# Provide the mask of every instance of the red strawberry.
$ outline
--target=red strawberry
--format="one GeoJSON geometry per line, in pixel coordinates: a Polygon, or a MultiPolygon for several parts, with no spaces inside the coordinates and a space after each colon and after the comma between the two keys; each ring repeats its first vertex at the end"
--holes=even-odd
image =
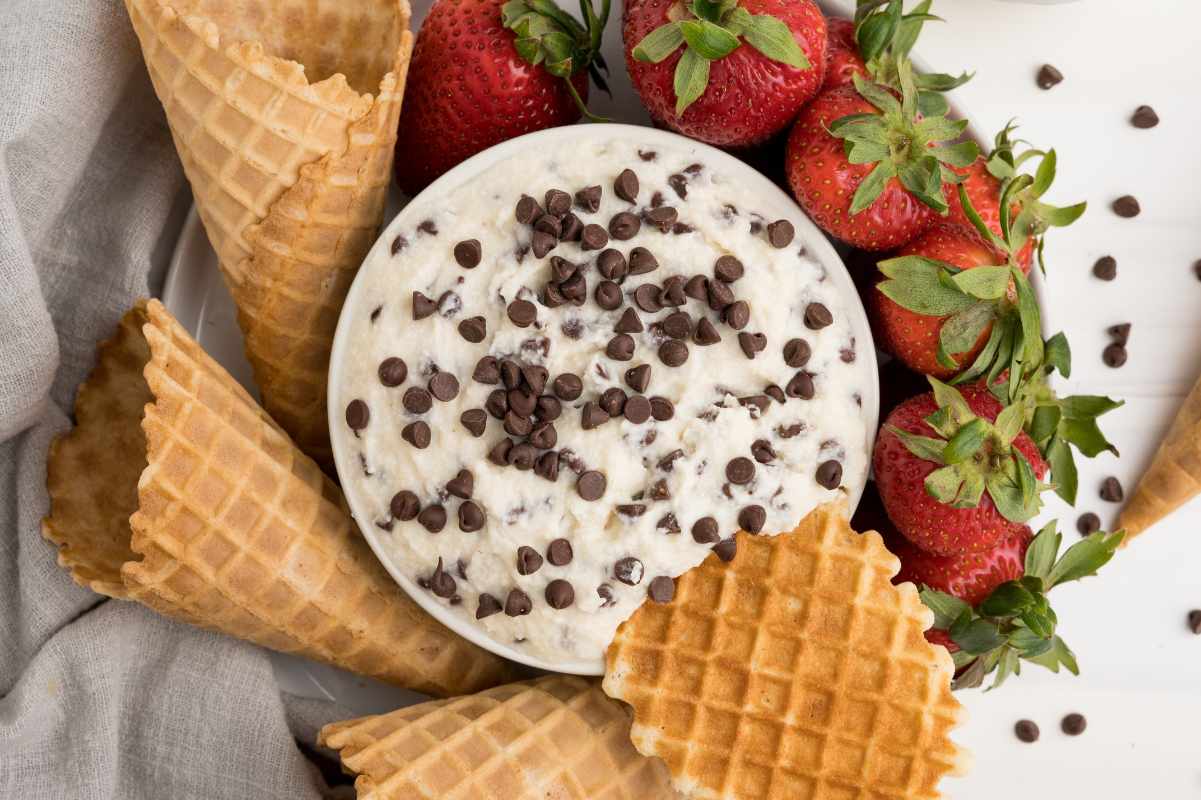
{"type": "Polygon", "coordinates": [[[924,553],[899,534],[885,539],[888,549],[901,560],[901,569],[893,583],[909,582],[930,587],[957,597],[974,607],[980,604],[997,586],[1008,581],[1020,579],[1024,573],[1025,552],[1034,534],[1028,526],[1022,526],[1020,530],[1004,539],[994,548],[981,552],[950,556],[940,556],[924,553]]]}
{"type": "Polygon", "coordinates": [[[826,70],[826,22],[813,0],[742,0],[735,4],[698,0],[687,6],[672,0],[627,0],[623,16],[623,36],[628,70],[634,86],[653,119],[683,134],[719,146],[740,147],[761,143],[786,127],[821,86],[826,70]]]}
{"type": "Polygon", "coordinates": [[[588,88],[588,71],[593,71],[603,20],[592,16],[588,30],[562,11],[551,18],[525,4],[496,0],[436,0],[419,32],[409,70],[397,141],[396,172],[400,187],[411,195],[465,159],[497,143],[540,129],[568,124],[579,119],[588,88]]]}
{"type": "Polygon", "coordinates": [[[947,649],[949,653],[954,654],[960,650],[959,646],[952,640],[948,631],[936,628],[930,628],[925,633],[925,638],[929,643],[942,646],[947,649]]]}
{"type": "Polygon", "coordinates": [[[854,74],[867,75],[867,69],[859,50],[855,37],[855,24],[849,20],[838,18],[828,18],[827,23],[827,70],[823,90],[852,84],[854,74]]]}
{"type": "Polygon", "coordinates": [[[900,533],[926,553],[947,556],[989,550],[1005,537],[1018,533],[1041,506],[1039,482],[1048,469],[1034,442],[1020,429],[1025,417],[1021,406],[1003,407],[988,391],[973,387],[953,388],[931,378],[934,392],[915,397],[895,408],[880,430],[873,457],[874,475],[887,515],[900,533]]]}
{"type": "MultiPolygon", "coordinates": [[[[970,203],[990,230],[998,236],[1002,235],[1000,220],[1000,196],[1002,189],[1001,181],[989,173],[986,158],[980,157],[967,167],[954,170],[965,179],[961,185],[967,193],[970,203]]],[[[949,198],[948,221],[974,230],[973,224],[966,212],[958,192],[951,192],[949,198]]],[[[1024,272],[1028,273],[1031,265],[1034,244],[1033,240],[1028,240],[1018,253],[1018,261],[1024,272]]],[[[1017,204],[1011,204],[1011,214],[1015,216],[1019,210],[1017,204]]]]}

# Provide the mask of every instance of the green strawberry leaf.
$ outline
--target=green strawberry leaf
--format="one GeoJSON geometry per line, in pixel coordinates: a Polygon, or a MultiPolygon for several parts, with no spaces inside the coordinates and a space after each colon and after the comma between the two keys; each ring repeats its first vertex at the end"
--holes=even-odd
{"type": "Polygon", "coordinates": [[[1044,454],[1049,466],[1056,485],[1056,493],[1066,502],[1070,505],[1075,505],[1078,491],[1078,472],[1072,451],[1062,438],[1056,435],[1045,449],[1044,454]]]}
{"type": "Polygon", "coordinates": [[[1006,640],[996,623],[980,618],[970,619],[965,622],[961,617],[951,628],[949,632],[952,639],[959,647],[970,653],[983,654],[1002,646],[1006,640]]]}
{"type": "Polygon", "coordinates": [[[811,68],[811,64],[798,44],[792,32],[784,22],[771,15],[752,15],[750,23],[745,28],[744,37],[747,43],[768,58],[800,70],[807,70],[811,68]]]}
{"type": "MultiPolygon", "coordinates": [[[[738,37],[714,23],[704,19],[690,19],[678,23],[679,30],[690,50],[695,52],[700,58],[708,60],[718,60],[728,55],[740,46],[738,37]]],[[[681,94],[677,90],[677,98],[681,94]]]]}
{"type": "Polygon", "coordinates": [[[953,369],[959,365],[954,355],[968,352],[986,331],[995,318],[995,306],[988,302],[978,302],[947,318],[939,332],[939,360],[948,368],[953,369]]]}
{"type": "Polygon", "coordinates": [[[710,62],[689,46],[684,52],[677,64],[674,74],[674,90],[677,98],[676,111],[677,116],[682,115],[686,109],[702,95],[707,87],[710,69],[710,62]]]}
{"type": "Polygon", "coordinates": [[[672,22],[657,28],[641,40],[632,52],[633,57],[639,61],[651,63],[659,63],[668,57],[685,42],[683,31],[680,22],[672,22]]]}
{"type": "Polygon", "coordinates": [[[1124,530],[1113,533],[1097,532],[1076,543],[1065,552],[1054,565],[1047,577],[1048,589],[1060,584],[1077,580],[1084,577],[1095,575],[1098,570],[1112,559],[1125,536],[1124,530]]]}
{"type": "Polygon", "coordinates": [[[960,428],[944,447],[943,452],[943,462],[947,464],[956,464],[969,459],[978,452],[991,431],[991,427],[984,419],[976,418],[960,428]]]}
{"type": "Polygon", "coordinates": [[[934,627],[945,630],[950,628],[954,621],[964,614],[971,612],[971,607],[964,601],[947,593],[922,586],[919,590],[919,595],[924,604],[934,613],[935,617],[934,627]]]}
{"type": "Polygon", "coordinates": [[[951,278],[956,286],[964,292],[976,298],[983,300],[997,300],[1005,297],[1010,283],[1010,271],[1008,266],[981,266],[959,272],[951,278]]]}
{"type": "Polygon", "coordinates": [[[1064,333],[1059,332],[1046,341],[1044,348],[1044,357],[1046,365],[1049,369],[1058,371],[1065,378],[1069,378],[1071,374],[1071,352],[1069,343],[1064,333]]]}
{"type": "Polygon", "coordinates": [[[1061,665],[1074,675],[1079,675],[1079,668],[1074,654],[1059,636],[1054,636],[1051,642],[1051,646],[1046,653],[1027,659],[1057,674],[1061,665]]]}
{"type": "Polygon", "coordinates": [[[998,415],[994,423],[997,436],[1003,444],[1010,445],[1022,431],[1024,419],[1024,409],[1019,405],[1012,405],[1004,408],[998,415]]]}
{"type": "Polygon", "coordinates": [[[959,496],[964,483],[962,472],[953,465],[943,467],[928,474],[924,482],[924,486],[928,494],[942,504],[954,506],[959,496]]]}
{"type": "Polygon", "coordinates": [[[896,177],[896,169],[891,161],[880,161],[862,182],[856,191],[852,199],[851,214],[856,214],[871,206],[880,195],[891,178],[896,177]]]}
{"type": "Polygon", "coordinates": [[[909,451],[918,458],[938,464],[943,464],[943,454],[946,442],[942,440],[916,435],[903,430],[894,426],[889,425],[885,428],[898,437],[909,451]]]}
{"type": "Polygon", "coordinates": [[[1062,535],[1057,531],[1057,522],[1051,521],[1032,540],[1026,552],[1024,573],[1026,577],[1044,580],[1048,577],[1055,562],[1062,539],[1062,535]]]}
{"type": "Polygon", "coordinates": [[[997,586],[992,592],[981,604],[979,608],[981,614],[994,617],[1015,615],[1028,608],[1034,603],[1034,596],[1020,583],[1016,581],[1008,581],[997,586]]]}
{"type": "Polygon", "coordinates": [[[903,308],[928,316],[947,316],[964,310],[974,305],[974,299],[963,291],[952,279],[943,281],[942,276],[944,272],[951,276],[954,268],[943,262],[919,256],[904,256],[879,262],[879,269],[889,279],[879,284],[880,291],[903,308]]]}

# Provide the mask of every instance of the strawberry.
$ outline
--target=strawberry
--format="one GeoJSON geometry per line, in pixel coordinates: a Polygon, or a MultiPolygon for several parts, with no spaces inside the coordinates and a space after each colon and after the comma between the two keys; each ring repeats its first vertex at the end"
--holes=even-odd
{"type": "Polygon", "coordinates": [[[969,165],[976,157],[979,148],[971,141],[954,142],[963,133],[967,122],[949,120],[943,115],[927,116],[917,113],[917,93],[907,61],[900,64],[901,94],[854,74],[854,85],[825,91],[803,110],[789,136],[786,157],[787,178],[799,203],[818,226],[838,239],[866,250],[890,250],[914,238],[932,224],[936,215],[948,211],[943,185],[947,179],[959,179],[948,167],[969,165]]]}
{"type": "Polygon", "coordinates": [[[942,646],[948,650],[953,655],[959,651],[959,646],[952,640],[950,635],[947,631],[936,628],[931,628],[924,632],[926,640],[932,644],[942,646]]]}
{"type": "Polygon", "coordinates": [[[463,160],[493,145],[529,132],[574,122],[585,112],[589,73],[601,88],[605,86],[598,71],[600,39],[608,12],[608,0],[598,17],[588,1],[581,4],[587,18],[584,26],[547,0],[436,0],[419,32],[409,69],[397,141],[396,174],[401,188],[411,195],[463,160]]]}
{"type": "Polygon", "coordinates": [[[978,605],[1002,583],[1020,579],[1024,573],[1024,561],[1026,550],[1034,534],[1028,526],[1022,526],[1019,531],[1003,539],[995,547],[981,552],[950,556],[938,556],[923,552],[899,535],[886,537],[887,548],[901,560],[901,569],[893,583],[909,582],[939,590],[958,598],[973,606],[978,605]]]}
{"type": "Polygon", "coordinates": [[[1003,407],[988,391],[975,387],[954,388],[931,377],[933,391],[902,403],[888,416],[878,435],[873,457],[874,475],[885,510],[898,531],[920,549],[934,555],[951,556],[988,550],[1007,537],[1015,534],[1040,510],[1041,479],[1048,469],[1032,439],[1022,431],[1023,411],[1022,406],[1003,407]]]}
{"type": "Polygon", "coordinates": [[[854,74],[867,75],[867,69],[859,50],[855,35],[855,24],[849,20],[838,18],[827,18],[827,70],[822,89],[826,90],[852,84],[854,74]]]}
{"type": "Polygon", "coordinates": [[[627,0],[623,16],[623,33],[628,71],[641,100],[656,121],[683,134],[722,147],[743,147],[763,142],[786,127],[822,84],[826,68],[826,22],[813,0],[691,0],[627,0]]]}

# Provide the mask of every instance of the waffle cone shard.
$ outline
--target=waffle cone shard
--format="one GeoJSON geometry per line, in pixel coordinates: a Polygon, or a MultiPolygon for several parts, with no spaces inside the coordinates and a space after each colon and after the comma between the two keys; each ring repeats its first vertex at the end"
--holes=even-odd
{"type": "Polygon", "coordinates": [[[336,323],[345,295],[382,222],[412,38],[407,0],[313,0],[298,10],[295,4],[265,0],[124,0],[204,224],[239,312],[246,350],[266,409],[307,453],[328,469],[332,464],[325,410],[326,369],[336,323]]]}
{"type": "Polygon", "coordinates": [[[1121,513],[1118,526],[1126,530],[1126,543],[1197,495],[1201,492],[1201,379],[1199,379],[1185,399],[1153,459],[1121,513]]]}
{"type": "Polygon", "coordinates": [[[346,771],[358,774],[356,789],[359,800],[574,800],[678,800],[662,762],[637,754],[629,739],[630,719],[625,708],[606,697],[594,681],[555,674],[535,681],[500,686],[474,695],[430,702],[384,714],[327,725],[320,733],[320,744],[339,750],[346,771]]]}
{"type": "Polygon", "coordinates": [[[110,597],[137,601],[167,616],[438,696],[473,691],[511,679],[509,664],[456,636],[415,605],[387,575],[356,529],[339,490],[230,376],[199,347],[157,301],[141,302],[123,318],[115,337],[101,346],[98,366],[80,390],[76,407],[77,428],[53,442],[47,466],[51,510],[42,527],[45,537],[60,547],[59,560],[77,582],[110,597]]]}
{"type": "Polygon", "coordinates": [[[608,652],[604,691],[634,707],[633,741],[640,753],[662,757],[678,790],[692,799],[800,800],[937,798],[940,778],[966,769],[967,757],[947,737],[964,713],[949,689],[954,667],[947,650],[928,644],[922,635],[934,619],[911,584],[890,584],[900,565],[876,533],[857,534],[848,526],[845,506],[832,504],[813,511],[793,533],[770,537],[737,533],[737,557],[727,566],[714,556],[678,579],[675,600],[666,604],[646,603],[622,626],[608,652]]]}

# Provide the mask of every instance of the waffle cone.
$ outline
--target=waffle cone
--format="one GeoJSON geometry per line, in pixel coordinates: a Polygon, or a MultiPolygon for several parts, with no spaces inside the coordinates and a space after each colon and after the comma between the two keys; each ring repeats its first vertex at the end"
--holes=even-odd
{"type": "Polygon", "coordinates": [[[315,0],[303,4],[281,0],[124,0],[202,219],[237,308],[245,346],[265,408],[306,452],[327,469],[332,463],[325,412],[328,357],[341,305],[358,268],[374,240],[384,212],[405,78],[412,43],[407,0],[315,0]]]}
{"type": "Polygon", "coordinates": [[[430,694],[447,695],[478,690],[512,678],[507,663],[456,636],[416,606],[387,575],[354,526],[339,490],[224,370],[209,358],[157,301],[141,302],[124,317],[114,338],[101,345],[98,366],[80,390],[76,405],[77,427],[51,445],[47,481],[52,508],[42,527],[45,536],[60,547],[59,561],[78,583],[111,597],[137,601],[166,615],[284,652],[295,653],[430,694]]]}
{"type": "Polygon", "coordinates": [[[946,649],[929,644],[922,635],[934,620],[912,584],[890,584],[900,565],[876,533],[856,534],[848,525],[845,506],[831,503],[812,512],[794,532],[771,537],[736,534],[737,556],[728,566],[714,556],[678,579],[675,598],[669,603],[648,602],[620,627],[608,654],[604,691],[634,707],[632,739],[639,752],[663,758],[677,788],[688,797],[748,800],[800,800],[937,798],[940,778],[964,770],[967,758],[947,737],[964,713],[949,689],[954,667],[946,649]]]}
{"type": "Polygon", "coordinates": [[[1152,461],[1120,515],[1119,526],[1126,529],[1126,543],[1201,492],[1201,379],[1199,379],[1184,401],[1152,461]]]}
{"type": "Polygon", "coordinates": [[[603,800],[672,800],[677,798],[661,760],[640,756],[629,741],[630,717],[622,706],[606,697],[595,682],[576,677],[556,675],[529,682],[505,685],[473,695],[425,703],[381,715],[332,724],[321,730],[320,744],[339,750],[346,771],[357,773],[356,788],[359,800],[603,800]]]}

